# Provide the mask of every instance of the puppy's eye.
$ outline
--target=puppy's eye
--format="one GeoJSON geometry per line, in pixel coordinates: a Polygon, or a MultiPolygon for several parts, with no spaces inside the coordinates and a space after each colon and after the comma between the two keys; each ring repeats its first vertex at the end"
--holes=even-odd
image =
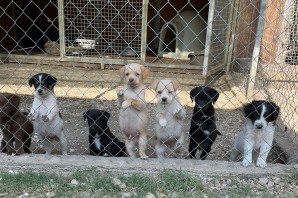
{"type": "Polygon", "coordinates": [[[159,91],[156,93],[160,94],[163,92],[161,91],[159,91]]]}
{"type": "Polygon", "coordinates": [[[136,76],[140,76],[140,74],[138,73],[135,74],[136,76]]]}
{"type": "Polygon", "coordinates": [[[170,91],[167,93],[171,94],[174,92],[170,91]]]}

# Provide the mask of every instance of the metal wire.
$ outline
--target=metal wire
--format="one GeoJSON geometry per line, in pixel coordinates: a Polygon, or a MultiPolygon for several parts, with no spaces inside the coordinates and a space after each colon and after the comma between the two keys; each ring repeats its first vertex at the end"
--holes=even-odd
{"type": "MultiPolygon", "coordinates": [[[[263,99],[273,101],[282,109],[278,120],[276,136],[288,138],[296,149],[298,144],[297,77],[297,2],[288,0],[267,1],[264,19],[260,17],[260,1],[220,0],[203,1],[187,0],[178,1],[154,0],[52,0],[48,1],[32,0],[24,2],[12,0],[0,2],[0,92],[7,92],[21,96],[20,110],[25,111],[32,106],[34,89],[29,87],[28,80],[34,75],[40,72],[50,73],[59,80],[54,89],[63,118],[65,132],[69,143],[68,150],[69,154],[89,154],[88,127],[82,116],[86,110],[95,108],[108,111],[111,115],[108,123],[111,130],[121,141],[125,141],[125,134],[120,132],[116,90],[120,89],[124,84],[119,75],[119,69],[124,65],[131,63],[139,63],[150,69],[151,73],[144,83],[147,87],[156,79],[176,79],[180,85],[177,92],[186,110],[186,116],[183,122],[183,131],[186,136],[182,151],[178,154],[170,147],[167,151],[166,157],[188,158],[189,132],[194,103],[190,98],[190,91],[195,87],[204,85],[214,87],[220,94],[219,100],[215,103],[216,125],[222,136],[218,136],[207,159],[227,160],[235,139],[244,126],[243,105],[253,100],[263,99]],[[264,27],[260,29],[260,52],[257,57],[253,55],[256,41],[259,20],[264,20],[264,27]],[[257,64],[256,77],[251,76],[249,72],[253,61],[257,64]],[[254,86],[253,91],[247,88],[251,82],[254,86]]],[[[152,88],[145,90],[148,110],[148,141],[146,153],[150,157],[156,157],[155,145],[156,141],[156,94],[152,88]]],[[[271,163],[285,162],[282,152],[273,149],[269,157],[271,163]]],[[[33,134],[31,150],[37,153],[42,152],[38,137],[33,134]]],[[[60,145],[55,142],[58,152],[60,145]]]]}

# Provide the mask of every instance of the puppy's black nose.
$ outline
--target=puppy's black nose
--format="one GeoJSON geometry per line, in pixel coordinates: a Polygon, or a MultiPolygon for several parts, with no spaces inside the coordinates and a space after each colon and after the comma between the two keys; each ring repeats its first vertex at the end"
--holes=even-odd
{"type": "Polygon", "coordinates": [[[256,127],[258,129],[262,129],[263,125],[261,124],[257,124],[256,127]]]}
{"type": "Polygon", "coordinates": [[[162,98],[162,102],[166,102],[167,100],[167,98],[162,98]]]}
{"type": "Polygon", "coordinates": [[[133,82],[134,80],[135,79],[131,78],[130,77],[129,82],[133,82]]]}
{"type": "Polygon", "coordinates": [[[42,90],[40,89],[38,89],[38,93],[42,93],[42,90]]]}

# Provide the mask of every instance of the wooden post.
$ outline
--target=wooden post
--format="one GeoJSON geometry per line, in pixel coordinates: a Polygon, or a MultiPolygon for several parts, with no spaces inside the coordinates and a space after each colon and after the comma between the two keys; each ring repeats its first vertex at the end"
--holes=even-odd
{"type": "Polygon", "coordinates": [[[57,1],[58,7],[58,13],[59,29],[59,35],[60,51],[60,57],[65,57],[66,53],[65,47],[66,49],[65,40],[65,31],[64,14],[64,0],[59,0],[57,1]]]}
{"type": "Polygon", "coordinates": [[[142,19],[141,36],[141,62],[145,63],[146,54],[146,50],[147,46],[146,48],[147,32],[147,26],[148,10],[148,0],[143,0],[142,13],[142,19]]]}
{"type": "Polygon", "coordinates": [[[204,59],[203,66],[203,70],[202,75],[205,76],[207,75],[208,70],[208,66],[210,51],[211,40],[212,34],[212,28],[214,16],[215,4],[215,0],[210,0],[209,7],[207,27],[206,37],[205,46],[204,59]]]}
{"type": "Polygon", "coordinates": [[[231,5],[231,13],[229,17],[230,26],[229,24],[230,33],[226,36],[228,36],[227,41],[229,42],[227,42],[229,46],[227,51],[226,52],[225,56],[226,58],[225,63],[227,64],[226,69],[226,73],[229,73],[230,71],[231,66],[231,62],[234,46],[235,40],[234,35],[235,37],[235,32],[237,24],[237,14],[239,11],[240,0],[234,0],[234,1],[231,5]]]}
{"type": "Polygon", "coordinates": [[[250,99],[253,95],[254,90],[255,86],[256,79],[256,75],[259,62],[259,57],[263,30],[265,20],[266,4],[266,0],[261,0],[260,11],[258,22],[258,24],[256,34],[256,39],[253,52],[250,73],[248,81],[247,96],[248,99],[250,99]]]}

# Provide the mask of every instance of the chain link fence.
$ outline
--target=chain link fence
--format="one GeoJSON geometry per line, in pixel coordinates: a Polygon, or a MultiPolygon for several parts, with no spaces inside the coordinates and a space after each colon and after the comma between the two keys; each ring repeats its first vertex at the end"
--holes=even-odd
{"type": "MultiPolygon", "coordinates": [[[[2,0],[0,7],[0,67],[1,71],[0,86],[2,93],[7,92],[21,96],[20,110],[28,115],[34,99],[35,89],[29,86],[28,80],[39,72],[51,74],[58,80],[54,87],[63,121],[68,147],[68,154],[90,155],[90,129],[82,114],[90,109],[100,109],[109,113],[108,125],[111,131],[121,142],[125,142],[125,135],[121,131],[119,116],[121,108],[118,104],[116,91],[124,87],[126,82],[121,80],[119,70],[125,65],[133,63],[141,64],[151,71],[144,83],[147,88],[144,98],[147,104],[148,114],[146,152],[150,159],[156,157],[156,116],[158,115],[156,93],[150,86],[155,79],[172,79],[179,83],[177,94],[185,111],[185,117],[182,123],[182,130],[185,135],[185,140],[182,144],[182,151],[173,152],[173,148],[166,148],[166,157],[189,158],[189,130],[195,104],[190,97],[190,91],[197,86],[211,86],[219,92],[219,98],[215,103],[216,122],[217,130],[221,133],[213,143],[211,152],[206,158],[210,160],[227,160],[237,135],[242,131],[245,124],[245,117],[243,113],[243,105],[255,99],[263,99],[275,102],[281,108],[277,126],[276,140],[268,161],[274,163],[289,163],[289,157],[279,140],[282,139],[293,143],[292,149],[298,149],[297,81],[297,2],[290,0],[258,0],[250,1],[230,0],[174,1],[132,0],[128,1],[96,0],[53,0],[47,1],[33,0],[27,1],[11,0],[2,0]]],[[[30,149],[35,153],[44,153],[40,137],[33,133],[30,149]]],[[[60,147],[59,142],[51,141],[55,146],[53,153],[59,153],[60,147]]],[[[9,131],[3,118],[1,125],[2,137],[5,129],[9,131]]],[[[16,145],[16,137],[10,137],[16,145]]]]}

